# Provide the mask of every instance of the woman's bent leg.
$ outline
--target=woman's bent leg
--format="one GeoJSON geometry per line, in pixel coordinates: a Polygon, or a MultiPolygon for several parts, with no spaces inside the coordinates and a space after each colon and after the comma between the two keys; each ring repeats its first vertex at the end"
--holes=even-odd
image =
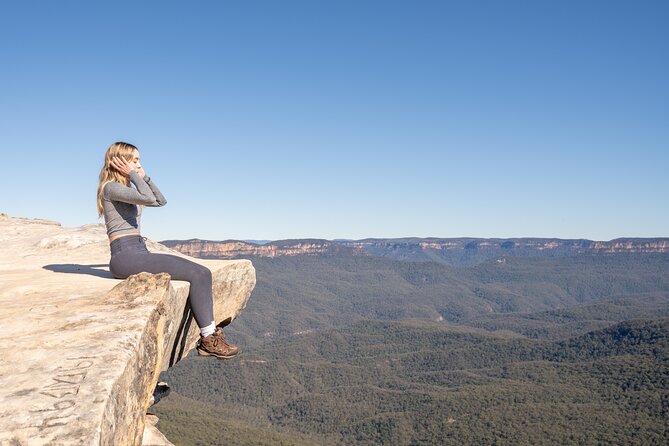
{"type": "Polygon", "coordinates": [[[164,272],[169,274],[173,280],[182,280],[190,282],[189,298],[193,314],[199,327],[207,327],[213,320],[212,277],[211,272],[208,268],[184,258],[168,254],[160,254],[134,250],[121,252],[113,256],[110,262],[110,267],[115,277],[124,278],[140,272],[159,273],[164,272]]]}
{"type": "Polygon", "coordinates": [[[164,272],[168,272],[173,280],[182,280],[190,282],[190,288],[189,297],[192,310],[199,327],[206,327],[214,320],[212,290],[212,275],[210,270],[206,267],[184,258],[167,254],[155,254],[151,253],[151,270],[146,270],[153,273],[164,272]]]}

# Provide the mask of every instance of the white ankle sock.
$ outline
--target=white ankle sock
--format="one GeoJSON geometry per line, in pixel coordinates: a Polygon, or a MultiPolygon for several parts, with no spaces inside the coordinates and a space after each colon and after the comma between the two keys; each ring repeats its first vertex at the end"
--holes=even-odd
{"type": "Polygon", "coordinates": [[[201,335],[204,337],[208,336],[214,333],[215,332],[216,326],[214,322],[212,321],[208,326],[204,327],[200,327],[201,335]]]}

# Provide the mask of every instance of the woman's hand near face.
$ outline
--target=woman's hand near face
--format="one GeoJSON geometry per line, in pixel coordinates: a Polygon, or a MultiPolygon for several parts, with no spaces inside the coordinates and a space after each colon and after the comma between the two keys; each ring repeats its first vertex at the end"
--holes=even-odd
{"type": "Polygon", "coordinates": [[[132,170],[135,170],[141,178],[144,178],[145,173],[141,165],[137,167],[136,163],[129,162],[119,157],[113,157],[110,163],[114,168],[127,177],[132,170]]]}
{"type": "Polygon", "coordinates": [[[133,167],[130,163],[123,159],[119,157],[113,157],[110,162],[111,166],[125,176],[129,176],[128,175],[133,168],[133,167]]]}

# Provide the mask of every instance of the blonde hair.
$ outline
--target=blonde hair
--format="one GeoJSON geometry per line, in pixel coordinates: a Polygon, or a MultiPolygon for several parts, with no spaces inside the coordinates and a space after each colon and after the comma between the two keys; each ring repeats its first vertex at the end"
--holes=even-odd
{"type": "Polygon", "coordinates": [[[111,160],[115,157],[123,158],[128,161],[132,161],[136,151],[139,151],[134,145],[123,142],[115,142],[109,146],[106,152],[104,163],[99,175],[99,183],[97,191],[97,202],[98,216],[101,217],[103,213],[102,196],[105,185],[110,182],[117,182],[129,186],[130,183],[127,177],[117,170],[111,164],[111,160]]]}

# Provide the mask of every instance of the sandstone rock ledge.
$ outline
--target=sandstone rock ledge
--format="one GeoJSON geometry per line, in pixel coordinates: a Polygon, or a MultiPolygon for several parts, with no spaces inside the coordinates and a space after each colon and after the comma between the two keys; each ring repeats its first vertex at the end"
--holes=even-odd
{"type": "MultiPolygon", "coordinates": [[[[0,213],[0,433],[0,445],[137,445],[142,443],[146,411],[160,373],[183,357],[193,348],[199,332],[187,308],[188,282],[170,280],[169,275],[141,273],[122,281],[113,279],[108,270],[109,248],[103,225],[88,225],[77,228],[64,228],[58,223],[45,220],[12,218],[0,213]]],[[[211,268],[214,279],[215,315],[217,322],[235,318],[243,309],[255,285],[255,270],[249,260],[209,260],[191,259],[211,268]]],[[[150,251],[180,254],[161,245],[147,241],[150,251]]],[[[147,439],[161,437],[151,421],[147,426],[147,439]]]]}

